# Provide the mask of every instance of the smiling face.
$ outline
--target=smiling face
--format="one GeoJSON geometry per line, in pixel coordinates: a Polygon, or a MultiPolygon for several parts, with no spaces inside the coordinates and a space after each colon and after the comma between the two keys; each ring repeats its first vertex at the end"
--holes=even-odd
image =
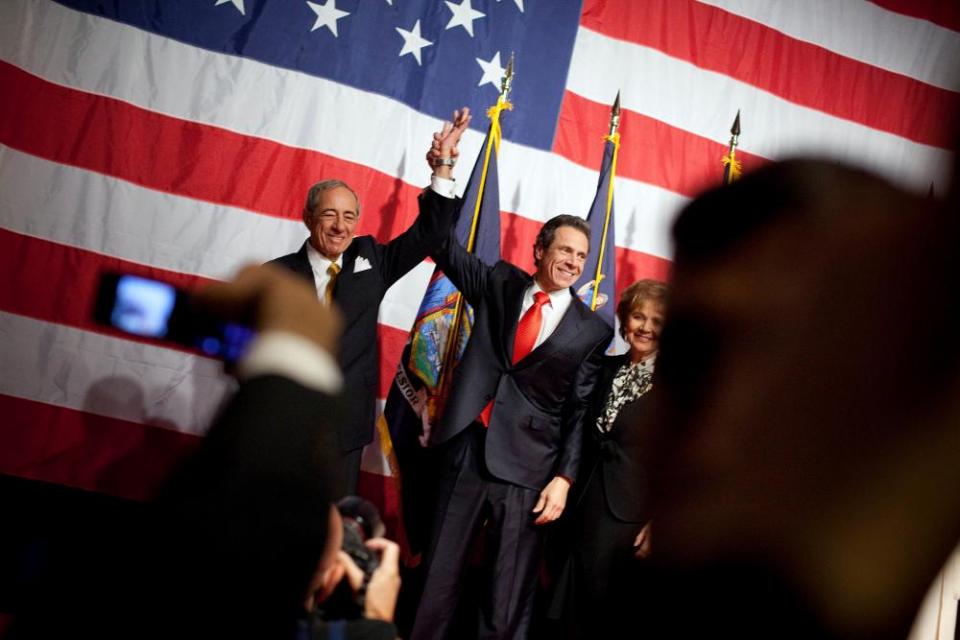
{"type": "Polygon", "coordinates": [[[537,263],[536,279],[542,289],[548,293],[572,286],[580,276],[589,250],[589,242],[587,236],[579,230],[569,226],[561,226],[556,229],[552,242],[547,248],[535,247],[534,253],[537,263]]]}
{"type": "Polygon", "coordinates": [[[646,299],[632,308],[622,329],[623,336],[630,348],[630,357],[635,363],[647,358],[657,351],[664,317],[664,305],[660,302],[654,300],[646,299]]]}
{"type": "Polygon", "coordinates": [[[335,187],[321,192],[315,208],[304,217],[310,232],[310,244],[328,260],[336,260],[348,247],[354,236],[359,217],[357,198],[346,187],[335,187]]]}

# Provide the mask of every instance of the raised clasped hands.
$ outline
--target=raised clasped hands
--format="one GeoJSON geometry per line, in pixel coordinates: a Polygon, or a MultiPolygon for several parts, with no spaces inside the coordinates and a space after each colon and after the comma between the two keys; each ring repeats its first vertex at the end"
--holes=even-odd
{"type": "Polygon", "coordinates": [[[455,163],[459,155],[458,144],[463,134],[467,129],[472,118],[469,107],[465,106],[461,109],[455,110],[451,121],[445,121],[440,131],[434,133],[432,144],[426,155],[426,160],[431,167],[435,176],[449,180],[452,176],[452,163],[455,163]],[[447,161],[451,164],[441,164],[447,161]]]}

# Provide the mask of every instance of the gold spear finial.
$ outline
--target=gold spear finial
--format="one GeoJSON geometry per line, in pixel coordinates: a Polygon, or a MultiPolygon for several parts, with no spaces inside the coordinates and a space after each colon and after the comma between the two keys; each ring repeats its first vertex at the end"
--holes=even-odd
{"type": "Polygon", "coordinates": [[[619,89],[611,109],[610,127],[608,137],[613,137],[616,133],[620,123],[621,106],[620,95],[619,89]]]}
{"type": "Polygon", "coordinates": [[[740,110],[738,109],[736,116],[731,128],[730,150],[732,151],[737,146],[740,133],[740,110]]]}
{"type": "Polygon", "coordinates": [[[509,93],[511,89],[514,72],[514,53],[512,52],[501,83],[500,101],[507,102],[509,97],[509,93]]]}
{"type": "Polygon", "coordinates": [[[724,167],[724,183],[728,184],[739,178],[741,171],[741,166],[740,162],[736,160],[736,150],[740,133],[740,111],[739,108],[730,130],[731,136],[729,143],[728,152],[721,160],[724,167]]]}

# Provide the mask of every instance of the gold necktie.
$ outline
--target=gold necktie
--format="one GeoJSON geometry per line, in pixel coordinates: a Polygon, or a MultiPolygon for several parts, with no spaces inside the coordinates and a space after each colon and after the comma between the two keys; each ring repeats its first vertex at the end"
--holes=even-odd
{"type": "Polygon", "coordinates": [[[334,290],[337,278],[340,268],[336,263],[332,263],[328,266],[327,272],[329,279],[325,289],[324,297],[325,303],[328,307],[332,303],[334,290]]]}

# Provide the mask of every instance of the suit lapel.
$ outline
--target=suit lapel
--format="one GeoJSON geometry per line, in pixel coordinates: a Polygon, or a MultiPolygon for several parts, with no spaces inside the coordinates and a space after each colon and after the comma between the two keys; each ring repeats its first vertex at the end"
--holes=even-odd
{"type": "Polygon", "coordinates": [[[307,251],[307,245],[310,240],[306,240],[296,254],[296,260],[290,263],[294,271],[309,281],[316,290],[316,280],[309,259],[307,251]]]}
{"type": "Polygon", "coordinates": [[[342,302],[341,291],[350,291],[353,289],[347,283],[355,277],[354,271],[356,259],[359,249],[356,242],[352,242],[344,253],[340,272],[334,287],[333,298],[339,302],[342,302]]]}
{"type": "Polygon", "coordinates": [[[598,382],[598,388],[606,389],[602,397],[596,398],[596,402],[595,409],[598,415],[603,408],[609,395],[612,390],[612,381],[620,367],[629,360],[629,352],[620,355],[604,358],[603,362],[604,364],[600,374],[601,378],[598,382]]]}

